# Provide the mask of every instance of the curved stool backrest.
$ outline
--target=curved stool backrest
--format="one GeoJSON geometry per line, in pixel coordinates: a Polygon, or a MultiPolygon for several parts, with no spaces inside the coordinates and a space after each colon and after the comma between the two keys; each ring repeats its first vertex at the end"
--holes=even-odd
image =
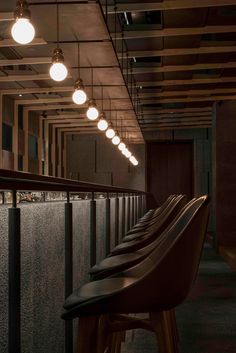
{"type": "Polygon", "coordinates": [[[150,310],[168,310],[180,304],[186,297],[196,277],[206,232],[209,214],[209,198],[205,196],[197,199],[186,208],[182,215],[171,228],[169,228],[164,240],[148,257],[139,264],[114,276],[115,277],[137,278],[133,285],[126,287],[119,295],[119,302],[117,302],[118,308],[120,301],[123,311],[132,312],[141,312],[147,312],[150,310]],[[140,296],[136,295],[140,292],[140,296]]]}

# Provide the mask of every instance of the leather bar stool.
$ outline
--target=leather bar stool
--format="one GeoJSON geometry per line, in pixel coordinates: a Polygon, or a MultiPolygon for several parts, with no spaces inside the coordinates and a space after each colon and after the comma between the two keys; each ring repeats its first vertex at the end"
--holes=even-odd
{"type": "Polygon", "coordinates": [[[164,217],[175,204],[178,204],[179,200],[184,200],[181,202],[185,203],[186,201],[186,196],[184,195],[179,195],[175,197],[174,197],[166,203],[156,212],[155,217],[152,218],[148,223],[141,227],[137,227],[131,230],[123,237],[122,242],[131,241],[129,240],[134,240],[147,234],[147,232],[148,232],[153,229],[158,222],[164,217]]]}
{"type": "Polygon", "coordinates": [[[171,205],[161,216],[156,223],[152,228],[152,229],[147,232],[141,232],[132,235],[133,239],[129,239],[127,242],[123,242],[117,246],[111,251],[110,256],[132,252],[136,251],[148,245],[154,241],[160,235],[176,216],[186,203],[186,196],[178,196],[171,205]]]}
{"type": "Polygon", "coordinates": [[[67,299],[64,305],[63,320],[79,318],[78,348],[77,353],[98,353],[111,352],[109,338],[113,332],[119,332],[127,329],[142,328],[150,330],[156,334],[160,353],[174,353],[178,351],[175,338],[175,332],[171,314],[176,306],[180,305],[185,299],[194,282],[196,277],[207,227],[209,212],[209,199],[206,195],[194,201],[183,213],[174,226],[168,230],[165,239],[147,258],[137,265],[108,278],[88,283],[73,292],[67,299]],[[127,316],[126,313],[149,313],[149,318],[144,320],[127,316]]]}
{"type": "MultiPolygon", "coordinates": [[[[126,270],[126,269],[135,265],[139,263],[143,260],[153,251],[158,247],[165,238],[167,233],[170,228],[175,226],[179,219],[185,211],[187,209],[194,203],[195,207],[199,206],[195,203],[195,199],[193,199],[187,204],[183,208],[169,225],[162,233],[159,237],[150,244],[134,252],[123,254],[111,256],[104,259],[98,264],[92,267],[89,272],[91,276],[91,280],[95,280],[102,279],[109,276],[116,274],[118,272],[126,270]]],[[[192,207],[190,212],[194,212],[194,207],[192,207]]]]}
{"type": "Polygon", "coordinates": [[[155,223],[155,221],[166,208],[178,195],[171,195],[162,205],[153,212],[152,216],[145,220],[141,220],[136,223],[126,234],[128,235],[133,233],[137,231],[138,230],[143,230],[147,227],[150,226],[155,223]]]}

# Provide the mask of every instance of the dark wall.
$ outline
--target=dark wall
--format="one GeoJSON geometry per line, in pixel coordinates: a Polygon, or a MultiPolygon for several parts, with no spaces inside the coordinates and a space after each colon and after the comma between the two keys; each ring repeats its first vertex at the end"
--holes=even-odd
{"type": "Polygon", "coordinates": [[[215,178],[215,197],[216,227],[217,241],[219,245],[236,245],[236,101],[230,101],[215,105],[215,164],[214,172],[215,178]]]}

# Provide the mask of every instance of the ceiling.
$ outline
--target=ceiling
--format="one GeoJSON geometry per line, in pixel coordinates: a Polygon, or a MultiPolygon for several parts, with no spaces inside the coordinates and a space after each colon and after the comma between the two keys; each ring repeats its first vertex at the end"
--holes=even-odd
{"type": "Polygon", "coordinates": [[[73,114],[85,119],[85,107],[79,108],[72,104],[71,96],[78,73],[78,40],[80,44],[80,72],[88,93],[91,97],[91,66],[94,74],[94,96],[101,109],[102,85],[104,98],[103,106],[118,131],[131,142],[142,143],[148,131],[192,128],[210,128],[212,123],[212,106],[214,101],[222,101],[236,98],[236,0],[187,0],[141,1],[100,1],[60,1],[60,42],[70,74],[69,78],[62,84],[55,84],[49,77],[48,72],[51,60],[51,56],[56,44],[56,12],[55,1],[30,1],[30,8],[37,35],[33,44],[28,46],[16,46],[10,36],[12,13],[15,7],[15,0],[9,0],[0,3],[0,29],[1,33],[0,48],[0,90],[27,106],[38,107],[39,113],[45,111],[57,116],[73,114]]]}
{"type": "Polygon", "coordinates": [[[71,115],[79,121],[75,125],[75,131],[78,126],[81,132],[88,131],[90,126],[92,131],[96,132],[96,123],[90,121],[85,117],[86,105],[79,107],[72,102],[72,95],[75,82],[79,74],[84,82],[86,91],[89,97],[93,95],[99,108],[106,111],[107,119],[112,121],[114,128],[131,143],[143,143],[143,138],[125,82],[120,68],[118,59],[114,49],[110,35],[105,22],[100,4],[95,1],[59,1],[59,36],[60,46],[63,50],[66,64],[69,70],[69,77],[61,83],[57,83],[51,80],[48,72],[51,64],[52,53],[56,46],[56,1],[30,1],[31,20],[36,30],[36,36],[35,41],[26,46],[18,45],[13,41],[10,34],[16,0],[0,2],[0,31],[1,35],[0,46],[0,89],[3,94],[11,96],[16,102],[28,107],[34,111],[52,116],[58,115],[58,125],[66,120],[62,118],[63,114],[68,118],[67,122],[71,125],[71,115]],[[78,41],[80,54],[80,72],[78,72],[78,41]]]}
{"type": "Polygon", "coordinates": [[[236,98],[236,0],[185,0],[143,1],[123,1],[116,1],[116,8],[111,1],[104,7],[112,24],[110,27],[113,38],[117,43],[119,60],[127,56],[131,62],[135,88],[140,105],[138,119],[145,139],[147,132],[157,130],[166,130],[190,128],[210,128],[212,123],[212,106],[214,101],[222,101],[236,98]],[[119,17],[119,26],[115,25],[115,17],[119,17]],[[122,37],[124,41],[122,46],[122,37]]]}

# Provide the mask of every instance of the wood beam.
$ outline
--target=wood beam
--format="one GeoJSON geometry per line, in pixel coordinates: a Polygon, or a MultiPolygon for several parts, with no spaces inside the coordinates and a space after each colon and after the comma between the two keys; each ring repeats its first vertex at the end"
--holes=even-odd
{"type": "Polygon", "coordinates": [[[195,102],[203,102],[207,101],[211,102],[225,100],[236,100],[236,95],[230,95],[224,96],[218,95],[220,96],[201,97],[197,97],[179,98],[167,98],[152,100],[146,100],[145,103],[143,101],[143,104],[157,104],[176,103],[185,103],[190,102],[188,103],[195,102]]]}
{"type": "Polygon", "coordinates": [[[49,74],[27,74],[25,75],[14,75],[0,76],[0,82],[12,82],[16,81],[17,82],[22,81],[47,80],[51,79],[49,74]]]}
{"type": "Polygon", "coordinates": [[[0,12],[0,22],[9,21],[13,21],[14,19],[14,13],[12,12],[0,12]]]}
{"type": "MultiPolygon", "coordinates": [[[[61,104],[41,105],[37,105],[29,106],[26,108],[30,111],[39,111],[56,110],[64,110],[73,109],[78,110],[85,109],[73,103],[71,104],[61,104]]],[[[112,109],[112,111],[118,111],[125,113],[125,112],[129,113],[132,111],[133,113],[133,109],[112,109]]],[[[103,110],[105,111],[109,111],[111,110],[105,109],[103,110]]]]}
{"type": "MultiPolygon", "coordinates": [[[[134,25],[129,25],[130,31],[124,31],[122,36],[122,33],[112,34],[112,37],[118,39],[123,39],[127,40],[129,39],[150,38],[171,37],[193,35],[213,34],[222,33],[229,33],[236,32],[236,25],[216,25],[212,26],[181,28],[182,27],[172,28],[166,28],[154,30],[136,30],[134,25]]],[[[148,24],[147,27],[148,29],[148,24]]]]}
{"type": "Polygon", "coordinates": [[[11,66],[22,65],[47,64],[52,62],[52,58],[50,57],[28,57],[30,58],[12,59],[4,59],[0,60],[0,66],[11,66]]]}
{"type": "MultiPolygon", "coordinates": [[[[157,67],[151,67],[153,66],[146,67],[134,68],[132,74],[138,74],[155,73],[172,72],[189,71],[202,70],[217,69],[236,68],[236,62],[223,62],[219,63],[209,63],[186,65],[169,65],[157,67]]],[[[129,74],[131,74],[130,71],[129,74]]]]}
{"type": "MultiPolygon", "coordinates": [[[[0,48],[9,47],[15,47],[22,46],[22,45],[16,42],[12,39],[3,39],[1,40],[0,41],[0,48]]],[[[30,43],[26,46],[30,47],[31,46],[41,45],[45,45],[48,43],[42,38],[34,38],[31,43],[30,43]]]]}
{"type": "Polygon", "coordinates": [[[206,124],[203,124],[199,125],[192,125],[174,126],[166,126],[155,128],[156,129],[150,128],[144,128],[143,131],[144,133],[149,131],[152,132],[156,130],[160,131],[163,130],[170,130],[187,129],[196,129],[203,128],[205,129],[213,127],[211,126],[213,125],[206,124]]]}
{"type": "MultiPolygon", "coordinates": [[[[20,99],[15,101],[19,104],[25,105],[30,104],[45,104],[64,103],[68,103],[72,102],[72,97],[70,96],[68,97],[49,98],[27,99],[20,99]]],[[[115,101],[120,100],[122,101],[131,99],[128,97],[129,98],[111,97],[112,101],[115,101]]],[[[87,101],[85,104],[79,106],[81,108],[86,108],[88,105],[87,101]]],[[[96,102],[99,102],[103,100],[101,98],[96,98],[96,102]]],[[[104,103],[108,102],[109,104],[109,99],[106,99],[106,97],[103,101],[104,103]]],[[[78,104],[77,107],[78,108],[78,104]]]]}
{"type": "Polygon", "coordinates": [[[171,117],[163,119],[159,119],[155,121],[147,122],[140,122],[140,124],[141,128],[146,127],[151,127],[166,123],[178,123],[187,122],[191,123],[200,122],[206,122],[204,121],[211,122],[212,120],[212,118],[208,116],[198,117],[189,118],[191,117],[181,118],[176,118],[176,119],[171,117]]]}
{"type": "MultiPolygon", "coordinates": [[[[145,98],[164,97],[185,96],[190,97],[190,96],[199,95],[205,95],[224,94],[231,94],[235,93],[236,95],[236,88],[216,88],[214,89],[199,89],[191,90],[167,91],[159,92],[147,93],[143,93],[139,95],[139,98],[145,98]]],[[[145,102],[145,101],[146,100],[142,101],[145,102]]]]}
{"type": "Polygon", "coordinates": [[[164,113],[165,114],[184,113],[204,112],[212,112],[212,107],[199,107],[194,108],[161,108],[153,109],[155,108],[149,109],[151,108],[143,108],[143,112],[145,115],[160,114],[164,113]]]}
{"type": "MultiPolygon", "coordinates": [[[[43,88],[39,87],[27,88],[22,88],[4,89],[0,90],[0,92],[4,95],[11,95],[20,94],[24,95],[25,94],[48,93],[70,92],[74,91],[74,86],[58,86],[54,87],[47,87],[43,88]]],[[[119,87],[122,85],[102,85],[104,87],[119,87]]],[[[91,87],[91,84],[86,84],[86,87],[91,87]]],[[[101,87],[101,85],[95,85],[93,86],[96,87],[101,87]]],[[[124,85],[121,86],[125,86],[125,83],[124,85]]]]}
{"type": "MultiPolygon", "coordinates": [[[[108,13],[110,14],[128,12],[134,12],[155,11],[162,11],[182,9],[203,8],[208,7],[223,6],[227,6],[236,5],[236,0],[197,0],[199,1],[191,0],[166,0],[162,2],[148,2],[130,3],[126,3],[116,4],[116,11],[114,6],[108,6],[108,13]]],[[[105,12],[105,7],[104,10],[105,12]]]]}
{"type": "MultiPolygon", "coordinates": [[[[135,58],[148,57],[153,57],[157,56],[158,57],[186,55],[193,55],[208,54],[225,53],[236,52],[236,46],[212,46],[214,47],[208,46],[206,47],[202,46],[204,47],[188,48],[180,48],[168,49],[145,51],[147,50],[137,51],[129,51],[128,53],[128,57],[130,58],[137,57],[135,58]]],[[[122,53],[117,54],[120,60],[122,57],[122,53]]]]}
{"type": "Polygon", "coordinates": [[[218,78],[202,78],[198,79],[174,80],[152,81],[148,81],[140,82],[136,85],[139,87],[153,87],[166,86],[181,85],[179,86],[186,85],[205,84],[225,83],[235,83],[236,81],[236,77],[220,77],[218,78]]]}
{"type": "Polygon", "coordinates": [[[181,114],[183,115],[177,114],[178,115],[172,114],[158,115],[150,116],[150,115],[139,120],[139,124],[144,123],[155,122],[160,120],[169,119],[182,119],[189,118],[193,119],[195,118],[206,117],[206,116],[211,118],[212,115],[210,113],[206,112],[203,113],[193,114],[181,114]]]}

